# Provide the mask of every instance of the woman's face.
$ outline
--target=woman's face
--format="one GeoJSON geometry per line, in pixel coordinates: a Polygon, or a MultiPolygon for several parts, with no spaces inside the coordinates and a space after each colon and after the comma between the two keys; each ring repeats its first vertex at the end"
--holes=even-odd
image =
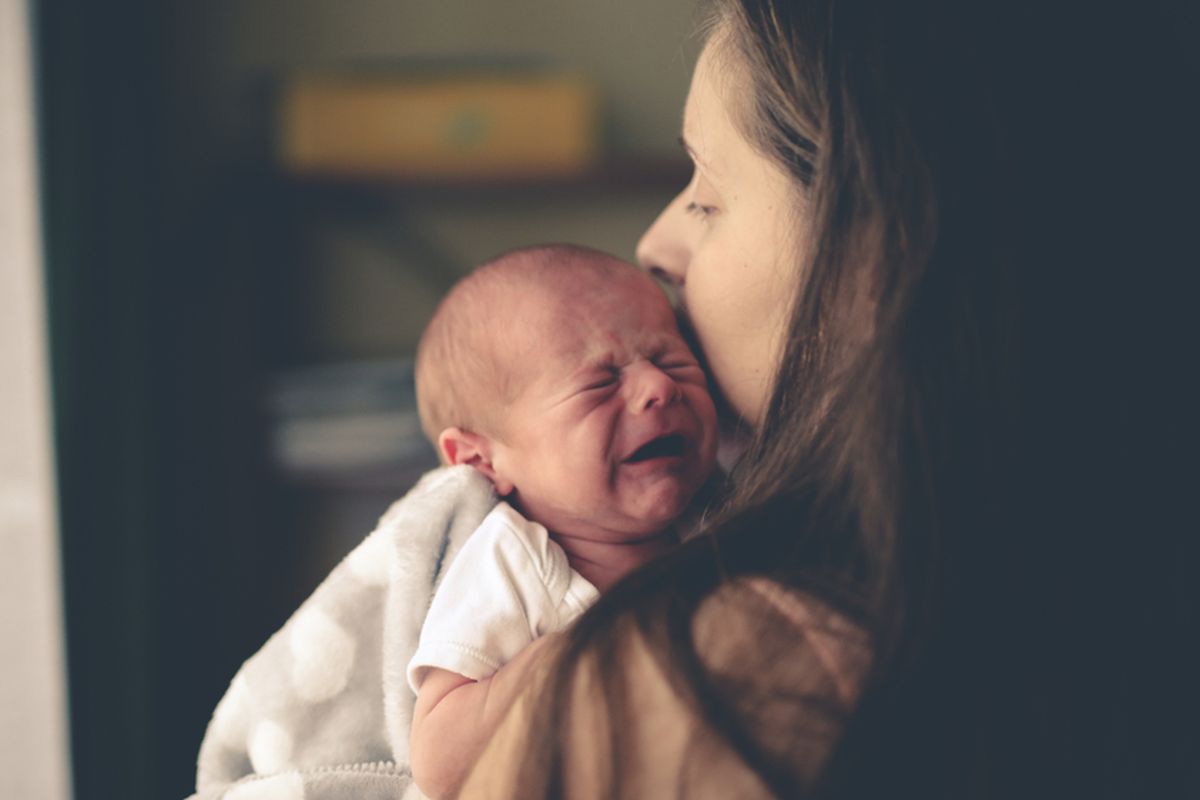
{"type": "Polygon", "coordinates": [[[720,52],[718,36],[713,38],[699,57],[684,112],[683,143],[694,163],[693,180],[663,211],[638,244],[639,263],[677,290],[717,384],[728,403],[745,420],[756,425],[761,421],[773,383],[797,281],[799,243],[803,240],[800,190],[789,175],[752,147],[732,120],[731,98],[736,97],[738,79],[730,74],[731,60],[720,52]]]}

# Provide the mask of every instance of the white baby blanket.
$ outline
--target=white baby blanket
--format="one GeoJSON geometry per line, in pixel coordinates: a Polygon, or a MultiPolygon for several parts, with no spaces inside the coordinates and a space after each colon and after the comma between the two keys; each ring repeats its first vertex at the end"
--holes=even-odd
{"type": "Polygon", "coordinates": [[[489,481],[469,466],[433,470],[386,512],[375,529],[331,573],[280,630],[239,671],[213,714],[199,753],[195,800],[379,800],[421,796],[412,781],[409,766],[409,733],[415,699],[405,676],[435,587],[458,550],[498,501],[489,481]]]}

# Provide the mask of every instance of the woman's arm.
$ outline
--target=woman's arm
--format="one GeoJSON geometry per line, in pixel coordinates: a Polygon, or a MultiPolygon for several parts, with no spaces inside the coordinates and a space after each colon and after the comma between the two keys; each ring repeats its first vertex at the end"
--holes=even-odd
{"type": "Polygon", "coordinates": [[[547,645],[555,637],[547,636],[536,640],[490,677],[476,681],[444,669],[430,668],[421,684],[415,708],[410,743],[414,781],[427,796],[436,799],[453,795],[538,664],[547,645]]]}

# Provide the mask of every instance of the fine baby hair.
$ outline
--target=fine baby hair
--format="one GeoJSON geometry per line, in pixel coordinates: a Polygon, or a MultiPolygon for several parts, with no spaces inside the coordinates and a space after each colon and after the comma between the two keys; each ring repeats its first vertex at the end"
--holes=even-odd
{"type": "Polygon", "coordinates": [[[621,276],[653,282],[634,267],[597,250],[572,244],[545,244],[511,250],[487,261],[458,282],[440,303],[421,338],[417,351],[415,372],[418,407],[424,433],[436,447],[440,432],[452,426],[482,431],[494,431],[505,407],[520,387],[519,374],[505,329],[522,324],[511,316],[510,299],[526,293],[543,293],[548,301],[566,304],[581,302],[592,291],[613,289],[621,276]]]}

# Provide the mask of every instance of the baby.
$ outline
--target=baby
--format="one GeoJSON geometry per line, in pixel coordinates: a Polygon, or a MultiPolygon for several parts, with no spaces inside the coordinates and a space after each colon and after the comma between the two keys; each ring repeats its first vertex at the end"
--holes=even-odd
{"type": "Polygon", "coordinates": [[[620,577],[672,548],[679,539],[673,525],[712,472],[717,441],[716,415],[703,371],[680,334],[666,297],[646,274],[610,256],[584,248],[554,245],[514,251],[484,265],[458,284],[441,305],[419,344],[416,375],[421,422],[445,463],[470,465],[488,477],[503,500],[463,545],[434,596],[407,676],[417,696],[411,739],[413,776],[423,792],[436,796],[454,792],[519,687],[500,670],[540,636],[564,628],[620,577]]]}
{"type": "Polygon", "coordinates": [[[552,245],[509,253],[469,275],[444,300],[421,341],[417,374],[422,422],[449,467],[431,472],[383,515],[378,526],[340,563],[282,627],[240,669],[213,714],[198,756],[196,800],[302,796],[310,800],[407,796],[414,776],[429,795],[453,793],[512,699],[537,651],[537,637],[565,626],[625,573],[673,547],[680,516],[711,472],[716,442],[715,414],[702,371],[683,340],[664,296],[645,274],[609,256],[581,248],[552,245]]]}

